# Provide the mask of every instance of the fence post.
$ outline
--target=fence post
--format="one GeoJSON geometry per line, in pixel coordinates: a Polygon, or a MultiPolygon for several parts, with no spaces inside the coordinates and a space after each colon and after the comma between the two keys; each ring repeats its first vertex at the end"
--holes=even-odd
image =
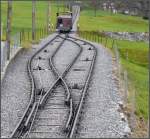
{"type": "Polygon", "coordinates": [[[79,31],[80,27],[78,23],[77,26],[77,31],[79,35],[79,31]]]}
{"type": "Polygon", "coordinates": [[[22,39],[24,42],[24,28],[22,31],[22,39]]]}
{"type": "Polygon", "coordinates": [[[86,39],[88,39],[88,32],[86,30],[86,39]]]}
{"type": "Polygon", "coordinates": [[[128,51],[126,51],[126,60],[128,60],[128,51]]]}
{"type": "Polygon", "coordinates": [[[29,30],[28,32],[28,41],[29,39],[29,30]]]}
{"type": "Polygon", "coordinates": [[[112,47],[113,49],[114,43],[115,42],[113,38],[112,47]]]}
{"type": "Polygon", "coordinates": [[[3,31],[3,22],[1,25],[1,39],[2,41],[3,31]]]}
{"type": "Polygon", "coordinates": [[[106,37],[105,47],[107,47],[107,39],[109,38],[106,37]]]}
{"type": "Polygon", "coordinates": [[[3,73],[3,69],[5,65],[5,59],[4,54],[5,56],[4,52],[5,53],[4,51],[5,47],[6,47],[4,42],[2,42],[1,45],[1,70],[3,73]]]}
{"type": "Polygon", "coordinates": [[[92,41],[94,41],[94,30],[92,36],[92,41]]]}
{"type": "Polygon", "coordinates": [[[117,66],[118,70],[118,74],[119,82],[119,88],[120,86],[120,75],[121,71],[120,73],[120,67],[119,54],[118,48],[115,46],[114,48],[116,59],[117,66]]]}
{"type": "Polygon", "coordinates": [[[100,43],[100,35],[98,33],[98,43],[100,43]]]}
{"type": "Polygon", "coordinates": [[[132,105],[131,103],[131,106],[132,108],[130,122],[131,120],[131,127],[133,131],[134,131],[134,130],[136,127],[136,115],[135,117],[136,103],[135,98],[136,94],[136,90],[134,89],[131,100],[132,105]]]}
{"type": "Polygon", "coordinates": [[[21,40],[22,42],[21,38],[22,40],[21,35],[21,30],[20,33],[20,46],[21,44],[21,40]]]}
{"type": "Polygon", "coordinates": [[[127,104],[128,90],[128,79],[127,75],[128,77],[127,72],[125,69],[124,74],[124,104],[126,105],[127,104]]]}

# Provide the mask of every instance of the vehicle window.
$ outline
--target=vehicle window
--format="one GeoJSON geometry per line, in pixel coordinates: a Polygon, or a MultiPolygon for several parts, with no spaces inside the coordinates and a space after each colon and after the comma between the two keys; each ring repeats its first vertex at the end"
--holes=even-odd
{"type": "Polygon", "coordinates": [[[58,23],[61,24],[62,24],[62,19],[60,19],[62,18],[58,19],[58,23]]]}

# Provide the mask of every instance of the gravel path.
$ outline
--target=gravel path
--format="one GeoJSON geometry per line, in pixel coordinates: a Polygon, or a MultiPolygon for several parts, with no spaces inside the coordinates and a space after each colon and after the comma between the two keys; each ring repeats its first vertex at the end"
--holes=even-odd
{"type": "Polygon", "coordinates": [[[27,71],[27,61],[31,54],[32,54],[32,50],[29,51],[23,50],[19,52],[19,53],[12,61],[9,65],[6,72],[5,76],[2,83],[1,90],[1,128],[2,126],[1,133],[2,137],[9,137],[9,136],[23,114],[28,102],[29,102],[30,94],[30,85],[28,76],[27,71]]]}
{"type": "Polygon", "coordinates": [[[85,101],[82,118],[81,117],[80,125],[78,129],[78,136],[76,137],[83,138],[94,138],[98,137],[102,138],[103,137],[105,138],[122,137],[127,134],[130,130],[128,126],[128,122],[121,119],[123,114],[118,112],[119,106],[118,104],[121,100],[119,93],[119,91],[117,85],[113,79],[114,76],[112,72],[113,67],[111,54],[104,48],[101,46],[94,43],[97,49],[97,55],[95,67],[94,71],[88,92],[87,91],[88,94],[85,101]]]}
{"type": "Polygon", "coordinates": [[[60,48],[56,54],[53,59],[54,59],[53,62],[54,60],[54,64],[56,68],[59,72],[61,74],[66,70],[67,66],[71,63],[78,53],[80,49],[77,45],[67,40],[66,40],[62,46],[60,48]]]}
{"type": "MultiPolygon", "coordinates": [[[[86,79],[87,78],[91,63],[91,61],[89,60],[91,60],[94,54],[94,51],[93,50],[89,50],[87,49],[91,47],[87,44],[85,45],[84,43],[80,43],[77,41],[75,42],[79,43],[82,48],[82,51],[76,62],[74,64],[69,72],[66,76],[65,78],[67,82],[67,83],[71,89],[71,93],[73,100],[74,104],[78,104],[80,99],[82,90],[84,86],[86,79]],[[87,58],[89,61],[86,61],[87,58]]],[[[73,40],[75,41],[76,40],[72,39],[73,40]]]]}
{"type": "Polygon", "coordinates": [[[65,98],[66,96],[64,88],[62,86],[58,86],[55,90],[54,88],[54,93],[48,99],[46,103],[46,104],[42,110],[38,110],[36,117],[34,121],[33,127],[32,127],[30,132],[29,134],[29,138],[65,138],[66,134],[63,132],[64,128],[64,126],[66,123],[68,116],[69,112],[69,108],[65,105],[65,98]]]}
{"type": "Polygon", "coordinates": [[[30,90],[31,86],[30,85],[28,76],[27,71],[27,62],[28,60],[36,50],[40,48],[45,44],[52,38],[57,34],[54,34],[49,36],[48,37],[41,41],[39,45],[35,45],[31,48],[33,49],[25,50],[21,50],[11,62],[8,66],[6,73],[2,81],[1,86],[1,137],[5,137],[5,138],[10,136],[16,126],[23,114],[26,108],[30,98],[30,90]]]}
{"type": "Polygon", "coordinates": [[[36,88],[39,89],[44,88],[45,92],[46,91],[48,90],[51,85],[52,87],[53,82],[56,80],[54,75],[49,66],[49,59],[57,48],[62,41],[62,39],[60,38],[58,38],[50,44],[39,53],[38,53],[32,61],[33,76],[34,76],[36,88]],[[41,69],[40,71],[38,68],[39,66],[41,69]],[[46,53],[45,51],[46,49],[46,53]],[[40,60],[39,58],[40,56],[40,60]]]}

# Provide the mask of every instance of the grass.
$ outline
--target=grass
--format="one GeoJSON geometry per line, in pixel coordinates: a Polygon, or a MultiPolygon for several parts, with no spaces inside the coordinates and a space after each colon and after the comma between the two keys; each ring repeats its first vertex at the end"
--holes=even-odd
{"type": "MultiPolygon", "coordinates": [[[[136,92],[136,99],[135,97],[136,103],[136,115],[139,117],[144,117],[145,120],[148,120],[148,107],[149,109],[148,102],[148,90],[149,86],[148,71],[148,65],[149,67],[148,58],[148,54],[149,48],[147,43],[141,41],[137,42],[136,41],[120,40],[115,40],[114,46],[117,46],[120,56],[120,60],[122,67],[123,70],[127,70],[128,74],[128,78],[129,82],[128,83],[129,88],[129,93],[128,102],[131,103],[131,94],[133,94],[134,89],[136,92]]],[[[84,38],[89,40],[94,41],[101,43],[105,46],[112,50],[112,52],[114,52],[112,47],[113,39],[109,38],[97,36],[99,35],[95,33],[95,35],[91,36],[91,33],[87,34],[83,33],[80,33],[80,36],[84,38]],[[106,40],[107,38],[107,42],[106,40]]]]}
{"type": "MultiPolygon", "coordinates": [[[[13,1],[12,16],[12,35],[13,35],[18,32],[19,32],[23,29],[26,30],[30,30],[31,32],[32,26],[32,1],[13,1]]],[[[36,29],[38,29],[46,27],[47,18],[46,20],[47,1],[37,1],[36,4],[36,29]]],[[[7,2],[2,2],[1,5],[1,10],[2,22],[4,26],[4,36],[5,38],[6,26],[7,8],[7,2]]],[[[53,24],[55,26],[56,21],[56,17],[57,7],[55,2],[51,2],[51,18],[50,16],[51,24],[53,24]]],[[[60,5],[60,11],[62,11],[64,10],[62,5],[60,5]]]]}
{"type": "Polygon", "coordinates": [[[117,43],[118,48],[120,53],[121,61],[121,63],[124,69],[126,69],[128,73],[129,85],[129,91],[132,92],[135,88],[136,94],[136,115],[144,117],[147,121],[148,117],[148,90],[149,86],[148,71],[149,64],[148,61],[148,53],[149,47],[148,49],[148,44],[144,42],[133,42],[122,40],[118,40],[117,43]]]}
{"type": "Polygon", "coordinates": [[[97,15],[95,18],[94,14],[94,10],[90,9],[86,9],[86,10],[81,11],[79,23],[81,32],[82,31],[98,31],[96,30],[103,31],[108,31],[119,32],[117,31],[124,32],[148,32],[148,20],[145,20],[141,18],[143,17],[138,17],[126,15],[120,14],[112,14],[109,12],[99,10],[97,11],[97,15]]]}
{"type": "MultiPolygon", "coordinates": [[[[122,40],[115,40],[115,44],[118,48],[120,55],[120,61],[122,66],[125,71],[126,69],[128,73],[129,85],[129,96],[128,100],[130,104],[131,99],[130,97],[134,90],[136,91],[136,113],[138,117],[144,117],[145,120],[149,119],[148,118],[148,90],[149,86],[148,73],[149,62],[148,64],[148,52],[149,48],[147,43],[140,41],[141,42],[122,40]]],[[[121,32],[125,31],[130,32],[148,32],[148,21],[143,19],[140,17],[131,16],[120,14],[112,14],[108,12],[102,11],[97,11],[97,15],[98,16],[94,17],[94,12],[92,9],[88,8],[81,12],[80,20],[79,21],[80,27],[80,31],[112,31],[116,32],[120,31],[121,32]]],[[[107,38],[107,42],[105,37],[101,37],[103,38],[99,38],[100,43],[101,43],[105,46],[106,46],[112,50],[112,45],[113,41],[111,38],[107,38]]],[[[84,33],[79,35],[82,37],[92,41],[98,41],[98,34],[95,32],[92,37],[90,34],[85,36],[84,33]]]]}

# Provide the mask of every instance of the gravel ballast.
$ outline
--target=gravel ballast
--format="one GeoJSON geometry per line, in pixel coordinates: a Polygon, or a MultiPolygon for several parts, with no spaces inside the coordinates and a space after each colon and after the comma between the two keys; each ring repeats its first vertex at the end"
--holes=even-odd
{"type": "Polygon", "coordinates": [[[119,108],[119,104],[121,101],[121,97],[119,93],[119,90],[116,83],[113,78],[114,77],[113,72],[114,65],[112,63],[112,57],[111,53],[102,46],[95,43],[94,44],[97,49],[97,54],[95,66],[92,78],[87,94],[83,108],[81,119],[79,122],[79,126],[77,130],[77,136],[75,137],[84,138],[97,138],[95,137],[106,138],[123,137],[129,134],[130,132],[130,128],[129,128],[127,120],[122,120],[122,117],[123,113],[118,112],[119,108]]]}
{"type": "Polygon", "coordinates": [[[22,49],[14,58],[8,66],[6,70],[6,74],[5,74],[1,84],[1,137],[5,138],[10,137],[14,129],[21,118],[28,104],[30,97],[31,86],[30,84],[28,75],[27,70],[27,61],[30,59],[34,52],[35,52],[50,40],[56,35],[55,32],[54,34],[49,36],[43,40],[41,41],[39,45],[33,45],[32,49],[27,49],[29,50],[22,49]]]}
{"type": "MultiPolygon", "coordinates": [[[[95,66],[93,74],[82,110],[82,115],[78,124],[77,133],[76,137],[83,138],[88,138],[105,137],[103,138],[123,137],[129,133],[130,131],[127,120],[122,120],[123,113],[119,113],[119,104],[122,100],[120,94],[117,83],[115,82],[114,77],[113,71],[114,67],[111,53],[106,49],[102,46],[95,43],[94,44],[97,49],[97,54],[95,66]]],[[[2,99],[1,108],[1,137],[9,137],[14,129],[21,118],[27,106],[30,99],[30,95],[31,87],[28,76],[27,71],[27,61],[31,58],[32,54],[40,48],[57,34],[54,34],[41,41],[40,45],[34,45],[32,49],[20,51],[16,57],[12,61],[8,66],[6,73],[2,82],[1,91],[1,101],[2,99]]],[[[83,52],[77,60],[66,77],[67,82],[72,88],[77,82],[79,88],[71,90],[75,101],[78,103],[78,99],[81,94],[81,89],[85,81],[90,64],[90,60],[93,56],[92,51],[88,51],[89,45],[85,45],[80,41],[75,41],[78,43],[83,45],[83,52]]],[[[79,51],[79,47],[66,40],[66,41],[54,57],[54,64],[61,74],[66,68],[68,64],[70,64],[79,51]]],[[[47,71],[41,70],[42,82],[45,88],[48,89],[47,87],[56,79],[48,67],[48,61],[41,62],[40,60],[40,66],[45,68],[47,71]]],[[[54,100],[50,100],[48,104],[45,109],[51,107],[51,101],[62,103],[65,101],[54,96],[54,100]]],[[[61,113],[64,111],[56,111],[54,117],[61,117],[61,113]]],[[[39,55],[47,59],[48,57],[43,53],[39,55]]],[[[35,71],[34,76],[37,76],[36,82],[40,82],[35,71]]],[[[54,45],[57,45],[61,39],[58,39],[54,45]]],[[[50,115],[46,112],[44,112],[45,117],[46,116],[50,115]]],[[[57,129],[54,135],[55,138],[57,135],[57,129]]],[[[40,126],[40,130],[38,127],[37,130],[43,131],[40,126]]],[[[66,91],[62,90],[59,92],[62,93],[66,91]]],[[[38,84],[36,85],[40,88],[42,87],[38,84]]],[[[58,122],[57,118],[53,122],[58,122]]],[[[49,46],[48,51],[52,50],[49,46]]],[[[41,137],[47,137],[46,134],[41,137]]],[[[59,138],[63,136],[58,135],[59,138]]],[[[32,65],[36,65],[36,61],[35,63],[32,65]]],[[[36,134],[32,135],[35,137],[36,134]]],[[[41,112],[39,115],[43,113],[41,112]]],[[[66,113],[63,114],[66,115],[66,113]]],[[[61,118],[58,119],[61,120],[61,118]]]]}

